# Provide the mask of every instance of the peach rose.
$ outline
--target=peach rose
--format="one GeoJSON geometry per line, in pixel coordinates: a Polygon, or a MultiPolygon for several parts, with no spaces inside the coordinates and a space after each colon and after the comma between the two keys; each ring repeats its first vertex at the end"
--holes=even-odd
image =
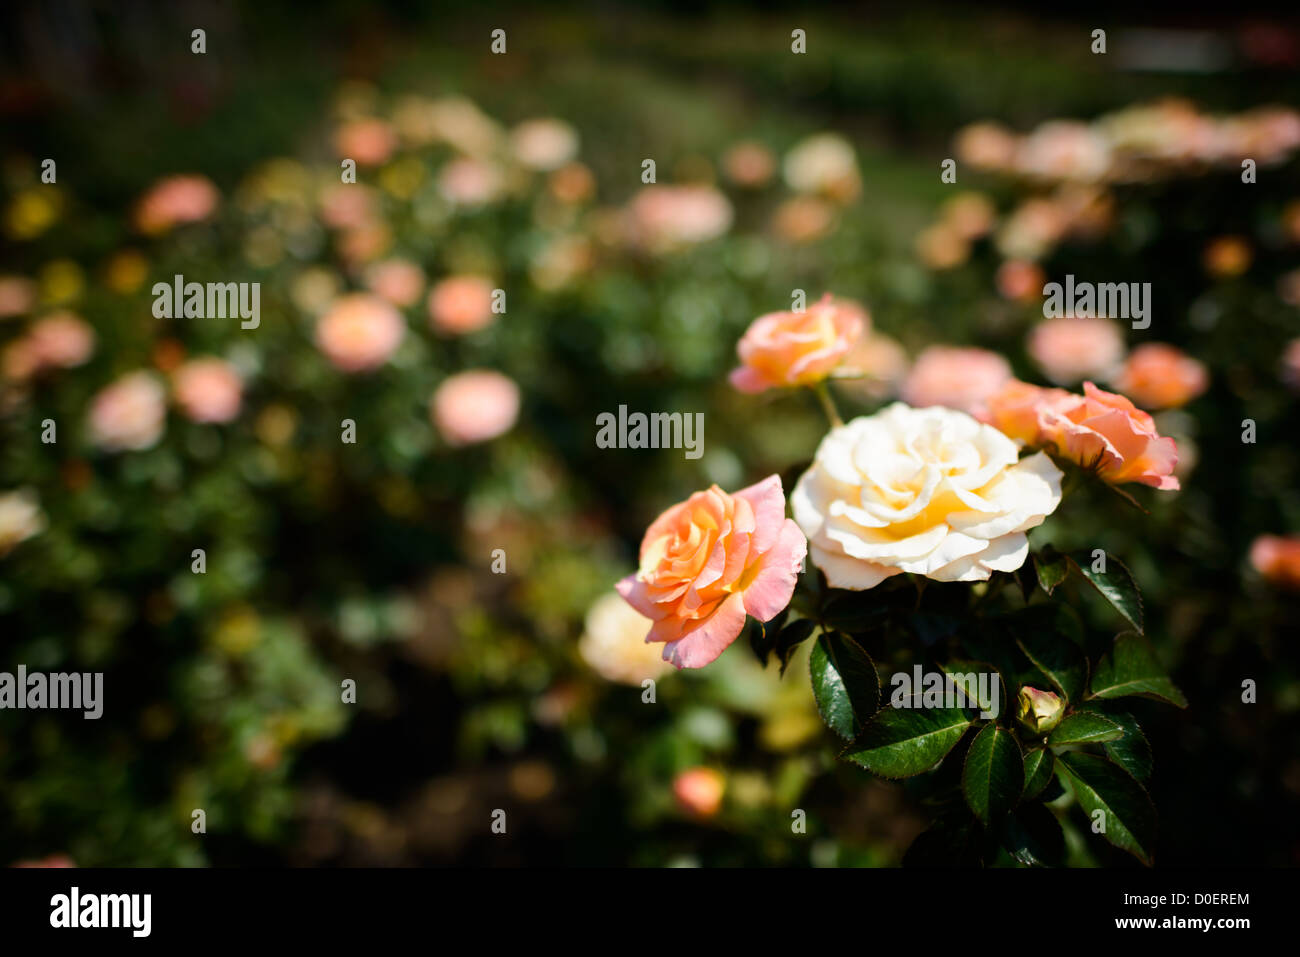
{"type": "Polygon", "coordinates": [[[1215,278],[1226,279],[1238,277],[1248,270],[1253,260],[1253,251],[1248,242],[1241,236],[1230,235],[1216,238],[1207,245],[1203,253],[1203,260],[1206,271],[1215,278]]]}
{"type": "Polygon", "coordinates": [[[673,793],[680,807],[687,812],[697,817],[713,817],[720,809],[725,788],[725,780],[722,774],[715,769],[703,767],[695,767],[679,773],[673,781],[673,793]]]}
{"type": "Polygon", "coordinates": [[[492,310],[493,286],[486,278],[465,275],[449,277],[437,283],[430,292],[428,299],[428,311],[433,327],[442,332],[454,334],[472,333],[489,325],[494,317],[492,310]]]}
{"type": "Polygon", "coordinates": [[[955,226],[944,219],[924,229],[916,238],[915,245],[917,256],[926,267],[935,270],[946,270],[962,264],[969,258],[971,249],[969,241],[955,226]]]}
{"type": "Polygon", "coordinates": [[[1006,258],[1034,261],[1041,259],[1067,234],[1070,224],[1067,212],[1060,203],[1046,197],[1033,197],[1024,201],[1008,215],[999,227],[995,239],[998,251],[1006,258]]]}
{"type": "Polygon", "coordinates": [[[1016,167],[1022,172],[1039,178],[1091,181],[1103,179],[1111,164],[1111,150],[1109,142],[1089,125],[1074,121],[1054,120],[1040,125],[1020,143],[1016,155],[1016,167]]]}
{"type": "Polygon", "coordinates": [[[981,408],[985,399],[997,391],[1013,375],[1009,363],[997,353],[982,349],[936,345],[928,347],[921,353],[901,387],[900,394],[906,403],[915,407],[944,406],[973,414],[981,408]]]}
{"type": "Polygon", "coordinates": [[[977,168],[989,170],[1005,170],[1013,163],[1018,146],[1018,138],[1006,128],[994,123],[980,122],[966,127],[958,132],[955,142],[956,152],[961,161],[977,168]]]}
{"type": "Polygon", "coordinates": [[[551,193],[559,202],[567,204],[576,204],[592,198],[596,192],[596,180],[589,167],[580,162],[575,161],[566,164],[550,174],[548,178],[548,187],[551,193]]]}
{"type": "Polygon", "coordinates": [[[28,337],[22,336],[7,344],[0,356],[0,376],[14,383],[25,383],[41,370],[41,362],[33,341],[28,337]]]}
{"type": "Polygon", "coordinates": [[[195,174],[170,176],[157,182],[140,200],[136,208],[135,221],[138,229],[147,234],[161,234],[180,224],[202,221],[213,213],[219,201],[219,194],[215,186],[207,177],[195,174]]]}
{"type": "Polygon", "coordinates": [[[1300,339],[1296,339],[1289,342],[1284,351],[1282,363],[1283,367],[1282,376],[1284,383],[1294,390],[1300,391],[1300,339]]]}
{"type": "Polygon", "coordinates": [[[418,265],[406,259],[394,258],[376,263],[369,267],[366,274],[366,285],[371,291],[399,307],[409,307],[417,302],[423,290],[425,282],[424,273],[418,265]]]}
{"type": "Polygon", "coordinates": [[[796,244],[813,242],[827,234],[833,227],[835,220],[835,208],[830,202],[814,196],[796,196],[781,203],[772,215],[771,228],[776,236],[787,242],[796,244]]]}
{"type": "Polygon", "coordinates": [[[201,423],[223,423],[233,420],[239,413],[242,397],[242,379],[231,364],[219,358],[209,357],[191,360],[178,367],[172,375],[175,396],[185,415],[193,421],[201,423]]]}
{"type": "Polygon", "coordinates": [[[745,393],[758,393],[769,388],[811,385],[824,379],[839,365],[863,333],[865,312],[855,304],[837,301],[828,293],[818,302],[802,312],[776,312],[763,315],[753,321],[737,345],[741,366],[731,372],[730,381],[735,388],[745,393]]]}
{"type": "Polygon", "coordinates": [[[945,223],[964,239],[973,240],[988,234],[996,223],[997,211],[992,201],[982,193],[972,192],[962,192],[945,201],[941,210],[941,221],[945,223]]]}
{"type": "Polygon", "coordinates": [[[1250,560],[1252,565],[1260,575],[1270,582],[1291,589],[1300,589],[1300,537],[1291,536],[1287,537],[1264,535],[1257,538],[1253,543],[1250,550],[1250,560]]]}
{"type": "Polygon", "coordinates": [[[577,132],[566,122],[553,118],[537,118],[522,122],[510,133],[511,145],[515,158],[521,165],[534,170],[545,172],[556,170],[574,158],[578,151],[579,140],[577,132]]]}
{"type": "Polygon", "coordinates": [[[1203,393],[1207,387],[1208,377],[1205,365],[1173,346],[1161,343],[1149,343],[1138,347],[1128,358],[1115,382],[1116,387],[1144,407],[1158,409],[1180,407],[1203,393]]]}
{"type": "Polygon", "coordinates": [[[1175,440],[1158,435],[1152,416],[1136,408],[1126,397],[1101,390],[1090,382],[1085,382],[1082,396],[1059,389],[1046,389],[1013,380],[987,402],[987,413],[982,417],[1002,432],[1031,446],[1053,448],[1057,454],[1086,468],[1094,469],[1103,480],[1111,484],[1136,482],[1164,490],[1176,490],[1181,486],[1173,473],[1179,459],[1175,440]]]}
{"type": "Polygon", "coordinates": [[[862,375],[863,379],[846,379],[843,384],[849,388],[855,388],[874,398],[882,398],[896,393],[909,368],[909,359],[903,347],[894,339],[873,331],[867,331],[852,348],[841,363],[844,372],[862,375]]]}
{"type": "Polygon", "coordinates": [[[37,286],[32,280],[18,276],[0,276],[0,318],[7,318],[24,314],[32,308],[36,301],[37,286]]]}
{"type": "Polygon", "coordinates": [[[334,143],[337,154],[344,159],[352,159],[360,166],[377,166],[387,161],[397,146],[397,135],[388,123],[379,118],[362,118],[345,123],[334,132],[334,143]]]}
{"type": "Polygon", "coordinates": [[[45,317],[33,324],[27,335],[42,366],[68,368],[79,366],[88,361],[94,349],[95,335],[91,327],[77,316],[69,312],[59,312],[45,317]]]}
{"type": "Polygon", "coordinates": [[[488,370],[471,370],[448,377],[438,388],[431,401],[430,409],[432,420],[447,441],[456,446],[486,441],[505,433],[513,426],[518,416],[520,401],[519,389],[513,381],[501,373],[488,370]]]}
{"type": "Polygon", "coordinates": [[[315,337],[317,346],[336,367],[347,372],[368,371],[386,363],[402,340],[406,331],[404,317],[388,302],[372,294],[354,293],[338,298],[317,323],[315,337]]]}
{"type": "Polygon", "coordinates": [[[505,181],[501,169],[494,163],[470,157],[459,157],[448,162],[440,172],[438,180],[439,190],[446,199],[461,207],[478,207],[491,203],[500,197],[505,189],[505,181]]]}
{"type": "Polygon", "coordinates": [[[654,252],[660,252],[709,241],[727,232],[733,222],[733,208],[725,195],[715,188],[705,185],[650,185],[640,190],[630,203],[627,210],[629,227],[633,240],[654,252]]]}
{"type": "Polygon", "coordinates": [[[996,274],[996,284],[1000,295],[1005,299],[1025,303],[1033,301],[1039,297],[1046,279],[1044,272],[1036,263],[1022,260],[1011,259],[1004,262],[999,268],[996,274]]]}
{"type": "Polygon", "coordinates": [[[737,186],[752,188],[760,187],[767,184],[772,178],[775,172],[776,160],[771,151],[762,143],[751,141],[742,141],[729,148],[722,158],[722,167],[728,179],[737,186]]]}
{"type": "Polygon", "coordinates": [[[71,857],[65,854],[54,854],[42,859],[25,860],[14,863],[11,867],[16,868],[75,868],[76,864],[71,857]]]}
{"type": "Polygon", "coordinates": [[[779,476],[773,475],[731,496],[715,485],[666,510],[648,527],[640,547],[640,569],[617,584],[618,591],[630,605],[653,622],[645,641],[666,643],[662,656],[679,668],[700,668],[714,661],[739,635],[749,615],[763,622],[775,617],[790,601],[808,544],[793,521],[785,517],[785,500],[779,476]]]}
{"type": "Polygon", "coordinates": [[[1119,328],[1111,319],[1075,316],[1052,318],[1039,323],[1030,333],[1027,350],[1051,381],[1063,385],[1071,385],[1088,378],[1108,379],[1116,370],[1124,356],[1124,340],[1119,328]]]}
{"type": "Polygon", "coordinates": [[[379,198],[375,191],[363,184],[340,184],[334,184],[322,191],[319,200],[320,219],[329,227],[342,230],[362,228],[377,221],[379,206],[379,198]]]}
{"type": "Polygon", "coordinates": [[[106,451],[144,450],[155,445],[162,436],[165,425],[166,410],[165,391],[154,374],[143,371],[137,371],[123,376],[97,393],[92,400],[89,417],[90,434],[93,442],[106,451]]]}

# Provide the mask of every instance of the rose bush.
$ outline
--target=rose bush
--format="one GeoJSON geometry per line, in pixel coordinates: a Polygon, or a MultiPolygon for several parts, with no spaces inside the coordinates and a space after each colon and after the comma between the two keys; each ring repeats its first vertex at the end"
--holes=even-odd
{"type": "MultiPolygon", "coordinates": [[[[742,368],[732,374],[732,385],[748,393],[776,384],[814,387],[832,425],[791,493],[791,522],[776,474],[730,497],[715,485],[660,514],[643,535],[639,570],[618,583],[618,591],[650,624],[645,641],[665,643],[664,658],[683,669],[709,666],[749,625],[751,646],[762,662],[776,654],[783,674],[799,645],[813,639],[808,671],[821,718],[846,743],[841,757],[887,779],[927,775],[934,804],[950,808],[908,851],[912,863],[990,863],[1003,853],[1024,866],[1059,863],[1064,854],[1063,824],[1044,805],[1069,793],[1082,812],[1105,818],[1105,840],[1150,863],[1155,815],[1142,781],[1150,772],[1149,747],[1136,721],[1112,700],[1138,694],[1186,706],[1181,691],[1165,676],[1143,637],[1143,606],[1129,571],[1103,553],[1065,554],[1041,544],[1030,563],[1029,537],[1062,504],[1064,469],[1111,484],[1134,482],[1175,490],[1176,445],[1127,399],[1085,383],[1083,396],[1006,379],[1011,367],[998,355],[967,349],[991,375],[978,398],[961,395],[987,422],[945,405],[916,408],[899,401],[843,424],[826,387],[827,378],[853,373],[846,324],[828,294],[808,313],[767,314],[753,323],[741,343],[742,368]],[[1107,645],[1085,637],[1071,606],[1060,602],[1076,582],[1095,589],[1130,626],[1107,645]],[[893,692],[885,699],[877,656],[893,665],[893,692]],[[956,777],[936,770],[951,753],[961,755],[956,777]],[[795,583],[806,548],[813,567],[795,583]],[[927,579],[947,584],[930,602],[927,579]],[[908,575],[916,588],[889,586],[908,575]],[[927,679],[922,661],[939,664],[927,679]]],[[[1278,576],[1278,548],[1268,541],[1254,549],[1261,574],[1278,576]]],[[[925,362],[959,369],[972,358],[950,350],[925,362]]],[[[925,372],[941,388],[948,376],[925,372]]]]}

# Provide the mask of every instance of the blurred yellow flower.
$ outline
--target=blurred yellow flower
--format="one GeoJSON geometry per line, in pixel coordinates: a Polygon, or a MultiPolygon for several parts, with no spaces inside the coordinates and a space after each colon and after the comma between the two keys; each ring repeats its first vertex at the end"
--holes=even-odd
{"type": "Polygon", "coordinates": [[[83,269],[74,261],[67,259],[60,259],[49,262],[42,268],[38,278],[41,303],[48,305],[67,304],[80,298],[84,290],[85,278],[83,269]]]}
{"type": "Polygon", "coordinates": [[[104,269],[104,282],[111,291],[125,295],[133,292],[143,284],[148,275],[148,261],[139,251],[129,249],[117,252],[106,263],[104,269]]]}
{"type": "Polygon", "coordinates": [[[41,235],[57,221],[64,205],[62,194],[55,186],[43,185],[21,191],[12,198],[5,214],[5,231],[10,238],[18,240],[29,240],[41,235]]]}
{"type": "Polygon", "coordinates": [[[223,615],[213,634],[213,639],[216,645],[222,652],[231,657],[239,657],[245,654],[258,644],[261,634],[261,620],[253,609],[245,605],[237,605],[227,610],[223,615]]]}

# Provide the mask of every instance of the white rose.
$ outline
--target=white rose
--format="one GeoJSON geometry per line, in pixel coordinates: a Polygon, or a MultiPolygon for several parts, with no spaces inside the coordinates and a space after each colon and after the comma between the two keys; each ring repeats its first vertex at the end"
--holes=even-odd
{"type": "Polygon", "coordinates": [[[673,667],[662,658],[663,645],[659,643],[646,643],[646,636],[654,622],[637,612],[616,592],[610,592],[596,601],[586,614],[585,631],[579,643],[580,653],[586,662],[603,677],[609,681],[638,686],[647,678],[658,678],[673,667]]]}
{"type": "Polygon", "coordinates": [[[21,542],[38,534],[46,527],[45,517],[40,508],[36,493],[30,489],[21,489],[15,491],[0,493],[0,557],[5,556],[21,542]]]}
{"type": "Polygon", "coordinates": [[[812,464],[790,496],[795,520],[809,540],[812,562],[824,572],[831,588],[868,589],[903,571],[945,581],[988,580],[992,571],[1015,571],[1029,554],[1025,531],[1040,524],[1060,503],[1062,472],[1041,452],[1021,460],[1013,440],[962,412],[940,407],[916,409],[898,402],[874,415],[855,419],[831,431],[820,444],[812,464]]]}

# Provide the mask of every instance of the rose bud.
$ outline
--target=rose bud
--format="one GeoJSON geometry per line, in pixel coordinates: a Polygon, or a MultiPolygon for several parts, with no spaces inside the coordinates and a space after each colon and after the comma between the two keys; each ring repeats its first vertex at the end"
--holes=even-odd
{"type": "Polygon", "coordinates": [[[1020,691],[1018,698],[1018,707],[1017,718],[1023,726],[1038,735],[1045,735],[1057,726],[1063,715],[1064,706],[1059,696],[1053,693],[1041,691],[1026,685],[1020,691]]]}

